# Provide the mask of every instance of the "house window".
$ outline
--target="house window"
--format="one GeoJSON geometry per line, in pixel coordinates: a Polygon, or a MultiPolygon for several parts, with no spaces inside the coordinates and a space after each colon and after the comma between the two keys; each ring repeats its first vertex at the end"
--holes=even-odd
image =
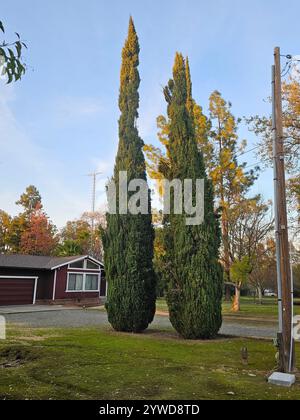
{"type": "Polygon", "coordinates": [[[66,292],[85,292],[83,291],[92,292],[98,292],[99,290],[99,276],[98,274],[74,273],[69,273],[68,276],[67,288],[66,292]]]}
{"type": "Polygon", "coordinates": [[[75,268],[79,269],[77,268],[83,269],[84,267],[84,260],[80,260],[82,261],[78,261],[73,263],[68,266],[71,268],[75,268]]]}
{"type": "Polygon", "coordinates": [[[86,274],[85,281],[85,290],[88,291],[98,291],[99,289],[99,276],[97,275],[86,274]]]}
{"type": "Polygon", "coordinates": [[[69,266],[70,269],[84,270],[88,270],[99,271],[100,269],[100,265],[90,260],[86,259],[87,260],[82,260],[74,262],[75,263],[70,263],[69,266]]]}
{"type": "Polygon", "coordinates": [[[86,264],[86,268],[88,269],[95,270],[99,270],[99,266],[91,261],[89,260],[87,260],[86,264]]]}
{"type": "Polygon", "coordinates": [[[70,273],[68,279],[68,286],[67,290],[70,291],[82,291],[83,289],[83,274],[76,274],[70,273]]]}

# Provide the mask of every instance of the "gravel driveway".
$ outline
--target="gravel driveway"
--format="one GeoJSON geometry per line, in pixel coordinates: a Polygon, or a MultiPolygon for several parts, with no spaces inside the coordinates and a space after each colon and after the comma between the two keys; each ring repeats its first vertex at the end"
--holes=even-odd
{"type": "MultiPolygon", "coordinates": [[[[76,310],[68,310],[67,309],[48,312],[13,314],[4,315],[8,323],[21,324],[31,327],[44,328],[44,327],[57,328],[63,327],[63,328],[86,327],[108,326],[107,313],[100,310],[84,310],[80,309],[76,310]]],[[[266,325],[248,324],[229,321],[224,321],[220,334],[243,337],[274,338],[276,335],[276,331],[277,329],[275,325],[266,325]]],[[[173,330],[168,318],[169,317],[161,316],[156,316],[156,317],[150,328],[157,330],[173,330]]]]}

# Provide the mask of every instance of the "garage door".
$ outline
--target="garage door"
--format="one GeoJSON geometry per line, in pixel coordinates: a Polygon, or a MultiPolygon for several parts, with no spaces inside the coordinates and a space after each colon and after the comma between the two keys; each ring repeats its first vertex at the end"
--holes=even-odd
{"type": "Polygon", "coordinates": [[[31,278],[20,278],[16,279],[10,278],[0,278],[0,306],[13,305],[21,305],[32,304],[34,299],[34,294],[35,280],[31,278]]]}

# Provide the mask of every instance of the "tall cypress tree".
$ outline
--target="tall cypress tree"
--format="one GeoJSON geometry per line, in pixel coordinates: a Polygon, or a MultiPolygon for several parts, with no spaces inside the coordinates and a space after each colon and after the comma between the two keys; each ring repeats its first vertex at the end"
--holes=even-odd
{"type": "Polygon", "coordinates": [[[222,325],[221,307],[223,274],[219,259],[220,233],[219,222],[214,212],[214,198],[212,184],[207,178],[202,154],[198,150],[194,132],[193,119],[191,114],[192,88],[189,69],[182,55],[177,53],[173,70],[173,77],[164,91],[166,100],[168,104],[168,115],[170,122],[169,147],[171,175],[173,179],[192,179],[195,186],[196,179],[205,179],[205,219],[203,224],[196,226],[186,226],[186,215],[176,215],[171,213],[166,226],[166,245],[167,257],[170,261],[170,268],[171,274],[168,281],[167,299],[170,313],[170,320],[175,329],[186,339],[207,339],[215,337],[222,325]]]}
{"type": "MultiPolygon", "coordinates": [[[[107,309],[109,321],[115,330],[120,331],[138,333],[144,331],[153,320],[155,312],[155,276],[153,268],[153,253],[154,231],[151,218],[151,207],[150,203],[148,215],[119,214],[119,196],[117,202],[117,214],[107,214],[107,229],[103,234],[103,240],[105,256],[105,266],[108,283],[108,294],[107,309]]],[[[137,179],[146,180],[146,167],[143,152],[143,142],[139,135],[136,124],[138,116],[139,98],[138,90],[140,83],[138,68],[139,62],[139,42],[132,18],[130,18],[128,36],[122,54],[121,81],[119,103],[121,114],[119,122],[119,146],[115,166],[113,179],[118,195],[120,171],[127,171],[128,183],[132,180],[137,179]]],[[[130,200],[130,192],[127,199],[130,200]]]]}

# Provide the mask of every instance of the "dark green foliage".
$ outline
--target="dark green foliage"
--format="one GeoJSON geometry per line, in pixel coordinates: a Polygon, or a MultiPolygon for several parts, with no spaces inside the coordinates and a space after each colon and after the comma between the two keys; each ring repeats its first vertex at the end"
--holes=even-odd
{"type": "MultiPolygon", "coordinates": [[[[165,89],[165,96],[168,103],[168,116],[170,121],[169,148],[172,179],[192,179],[195,185],[197,179],[205,179],[205,220],[203,224],[198,226],[186,226],[186,215],[171,215],[165,224],[165,241],[166,259],[169,263],[168,287],[167,298],[170,314],[170,319],[173,326],[185,339],[208,339],[216,336],[222,324],[221,307],[223,280],[222,268],[219,262],[219,249],[221,237],[218,218],[214,212],[214,200],[212,183],[207,179],[202,153],[198,151],[194,131],[192,114],[187,105],[187,75],[185,62],[181,54],[177,54],[173,71],[173,78],[165,89]]],[[[189,78],[188,85],[191,91],[191,83],[189,78]]]]}
{"type": "MultiPolygon", "coordinates": [[[[149,203],[149,215],[133,215],[107,214],[107,228],[103,235],[106,275],[109,282],[107,308],[109,321],[115,330],[120,331],[138,333],[144,331],[153,320],[155,312],[155,276],[153,268],[153,250],[154,232],[151,217],[151,207],[149,203]]],[[[121,82],[119,104],[121,115],[119,122],[119,147],[115,167],[113,180],[118,192],[119,184],[119,171],[127,171],[128,182],[134,179],[141,179],[146,180],[146,170],[145,161],[142,149],[144,144],[139,135],[136,126],[136,120],[138,116],[139,96],[138,91],[140,80],[138,71],[139,59],[139,44],[133,21],[130,19],[128,36],[122,54],[121,82]]]]}
{"type": "MultiPolygon", "coordinates": [[[[11,83],[11,82],[20,80],[25,73],[26,67],[22,59],[22,52],[24,48],[27,49],[26,45],[21,39],[19,34],[15,33],[17,39],[15,42],[9,43],[0,41],[0,76],[5,76],[7,80],[7,84],[11,83]]],[[[0,33],[5,33],[5,29],[3,24],[0,20],[0,33]]]]}

